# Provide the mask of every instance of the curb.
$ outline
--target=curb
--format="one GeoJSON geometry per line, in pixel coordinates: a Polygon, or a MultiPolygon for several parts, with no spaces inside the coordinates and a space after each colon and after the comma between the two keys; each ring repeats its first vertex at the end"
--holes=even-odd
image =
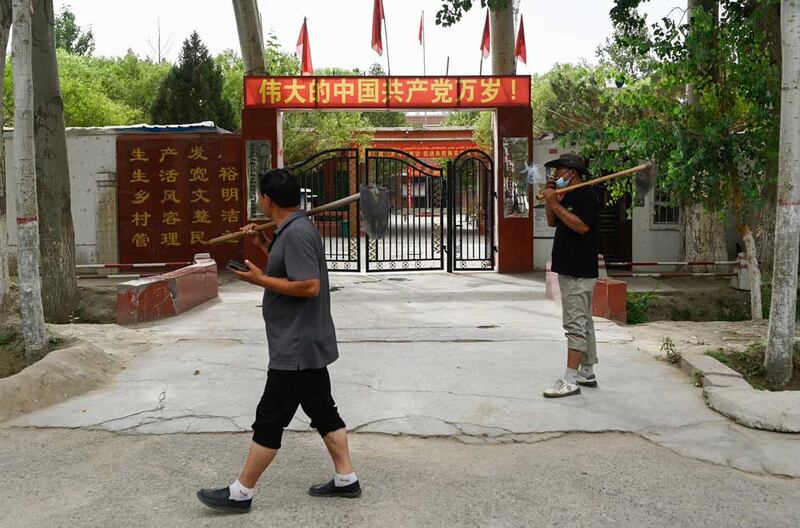
{"type": "Polygon", "coordinates": [[[800,392],[796,391],[773,392],[755,389],[743,379],[742,375],[714,358],[704,354],[692,353],[681,357],[680,369],[694,379],[701,378],[704,399],[710,408],[748,428],[785,433],[800,433],[800,392]]]}

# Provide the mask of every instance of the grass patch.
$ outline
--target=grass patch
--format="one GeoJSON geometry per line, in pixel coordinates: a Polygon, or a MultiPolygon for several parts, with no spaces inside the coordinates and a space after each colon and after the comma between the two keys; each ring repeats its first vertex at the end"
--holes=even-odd
{"type": "Polygon", "coordinates": [[[656,295],[652,292],[638,292],[632,291],[627,293],[626,307],[627,309],[627,324],[641,324],[649,321],[649,313],[656,295]]]}
{"type": "Polygon", "coordinates": [[[765,345],[761,343],[753,343],[743,351],[732,351],[718,350],[706,352],[708,355],[741,374],[748,383],[757,389],[774,391],[789,390],[800,390],[800,343],[795,343],[793,354],[793,377],[786,386],[780,387],[770,384],[766,378],[766,370],[763,363],[765,355],[765,345]]]}

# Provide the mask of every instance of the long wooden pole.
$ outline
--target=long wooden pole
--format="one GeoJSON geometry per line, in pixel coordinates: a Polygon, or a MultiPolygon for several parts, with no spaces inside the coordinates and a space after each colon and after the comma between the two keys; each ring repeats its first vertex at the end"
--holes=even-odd
{"type": "MultiPolygon", "coordinates": [[[[349,196],[309,210],[303,213],[307,216],[312,216],[317,213],[331,210],[348,205],[361,199],[358,193],[349,196]]],[[[225,242],[239,240],[247,236],[245,232],[234,232],[214,238],[206,242],[207,245],[214,245],[225,242]]],[[[256,231],[263,231],[278,226],[277,222],[271,220],[270,222],[260,225],[255,228],[256,231]]]]}
{"type": "MultiPolygon", "coordinates": [[[[653,165],[650,163],[645,163],[632,168],[598,178],[586,181],[579,184],[556,190],[557,195],[573,191],[580,188],[595,185],[607,181],[632,174],[651,169],[653,165]]],[[[539,201],[543,198],[543,193],[536,196],[539,201]]]]}

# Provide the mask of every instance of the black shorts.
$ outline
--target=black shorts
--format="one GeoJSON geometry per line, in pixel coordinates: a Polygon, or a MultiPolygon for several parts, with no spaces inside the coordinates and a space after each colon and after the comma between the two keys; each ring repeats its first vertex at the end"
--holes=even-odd
{"type": "Polygon", "coordinates": [[[268,370],[266,386],[262,397],[257,408],[255,420],[252,426],[253,432],[253,441],[265,447],[279,449],[284,428],[289,425],[299,405],[311,420],[311,427],[316,429],[322,437],[346,426],[339,415],[331,393],[330,377],[326,368],[294,371],[268,370]]]}

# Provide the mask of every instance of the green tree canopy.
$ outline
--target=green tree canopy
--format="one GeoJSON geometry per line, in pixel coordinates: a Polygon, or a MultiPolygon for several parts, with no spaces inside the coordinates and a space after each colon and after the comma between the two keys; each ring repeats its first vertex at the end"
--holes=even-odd
{"type": "Polygon", "coordinates": [[[89,29],[84,31],[76,22],[76,18],[69,5],[65,5],[55,19],[55,32],[56,48],[64,50],[71,54],[84,55],[91,55],[95,47],[93,32],[89,29]]]}
{"type": "Polygon", "coordinates": [[[222,72],[211,56],[197,33],[193,32],[188,39],[184,41],[178,64],[173,66],[162,83],[152,107],[152,122],[156,124],[172,124],[198,122],[208,120],[214,121],[216,125],[229,130],[236,130],[233,107],[230,100],[223,98],[224,81],[222,72]]]}

